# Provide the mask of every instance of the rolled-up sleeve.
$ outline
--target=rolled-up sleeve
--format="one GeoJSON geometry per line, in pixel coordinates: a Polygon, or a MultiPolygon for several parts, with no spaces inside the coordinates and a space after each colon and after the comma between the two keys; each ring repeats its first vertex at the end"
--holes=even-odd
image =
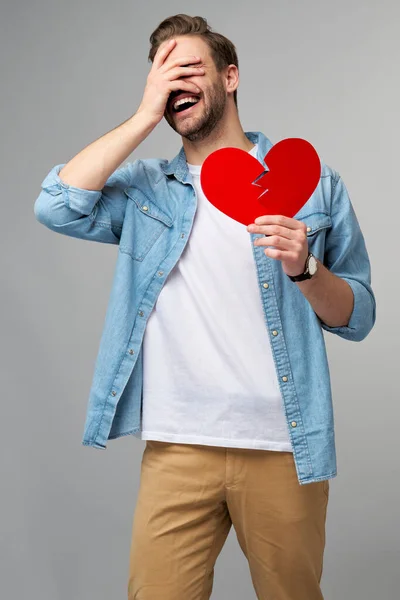
{"type": "Polygon", "coordinates": [[[72,186],[62,181],[59,174],[65,163],[54,165],[41,184],[41,191],[34,204],[34,213],[37,220],[53,231],[81,239],[118,244],[125,213],[127,198],[124,192],[125,187],[132,184],[132,180],[134,176],[134,163],[129,163],[118,169],[110,176],[102,190],[88,190],[72,186]]]}
{"type": "Polygon", "coordinates": [[[334,274],[347,282],[353,291],[354,301],[353,310],[347,326],[330,327],[321,321],[322,328],[343,338],[352,341],[361,341],[367,336],[374,326],[376,318],[376,302],[374,293],[371,286],[371,266],[363,234],[349,196],[346,186],[338,173],[335,172],[332,182],[331,210],[332,226],[327,233],[324,260],[324,265],[334,274]]]}

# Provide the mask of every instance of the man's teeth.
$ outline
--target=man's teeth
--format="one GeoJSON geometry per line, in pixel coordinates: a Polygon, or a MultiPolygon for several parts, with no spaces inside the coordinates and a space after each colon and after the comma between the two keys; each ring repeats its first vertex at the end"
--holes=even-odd
{"type": "Polygon", "coordinates": [[[175,103],[173,104],[173,108],[176,110],[181,104],[188,103],[197,103],[199,100],[199,98],[191,97],[186,97],[188,98],[183,98],[179,100],[175,103]]]}

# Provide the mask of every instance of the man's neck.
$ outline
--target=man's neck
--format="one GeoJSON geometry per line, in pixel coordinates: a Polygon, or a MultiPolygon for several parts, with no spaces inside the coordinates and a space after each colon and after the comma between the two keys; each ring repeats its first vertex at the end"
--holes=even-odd
{"type": "Polygon", "coordinates": [[[187,162],[194,165],[201,165],[209,154],[221,148],[228,147],[232,147],[241,149],[245,151],[249,151],[255,146],[246,136],[236,113],[220,123],[208,137],[200,142],[192,142],[182,137],[182,141],[186,156],[187,162]]]}

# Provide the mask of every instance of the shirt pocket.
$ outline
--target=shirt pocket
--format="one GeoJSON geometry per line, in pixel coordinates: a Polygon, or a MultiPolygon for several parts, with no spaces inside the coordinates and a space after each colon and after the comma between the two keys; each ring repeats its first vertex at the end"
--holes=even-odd
{"type": "Polygon", "coordinates": [[[135,188],[126,188],[124,191],[128,198],[123,227],[120,240],[119,250],[123,253],[129,254],[134,260],[142,261],[156,245],[162,234],[170,228],[173,224],[172,218],[161,209],[157,204],[141,191],[135,188]]]}
{"type": "Polygon", "coordinates": [[[318,212],[316,211],[297,218],[307,226],[307,238],[309,250],[318,258],[323,262],[324,255],[326,235],[332,225],[331,216],[324,212],[318,212]]]}

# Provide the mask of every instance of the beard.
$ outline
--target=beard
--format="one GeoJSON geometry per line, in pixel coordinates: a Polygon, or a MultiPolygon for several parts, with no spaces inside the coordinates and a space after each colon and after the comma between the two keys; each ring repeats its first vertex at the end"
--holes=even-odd
{"type": "Polygon", "coordinates": [[[202,114],[196,117],[192,116],[175,123],[174,118],[166,111],[164,116],[169,125],[180,135],[192,142],[197,142],[206,139],[215,129],[222,117],[224,113],[227,99],[225,89],[222,82],[218,80],[214,86],[208,90],[208,101],[204,103],[202,114]]]}

